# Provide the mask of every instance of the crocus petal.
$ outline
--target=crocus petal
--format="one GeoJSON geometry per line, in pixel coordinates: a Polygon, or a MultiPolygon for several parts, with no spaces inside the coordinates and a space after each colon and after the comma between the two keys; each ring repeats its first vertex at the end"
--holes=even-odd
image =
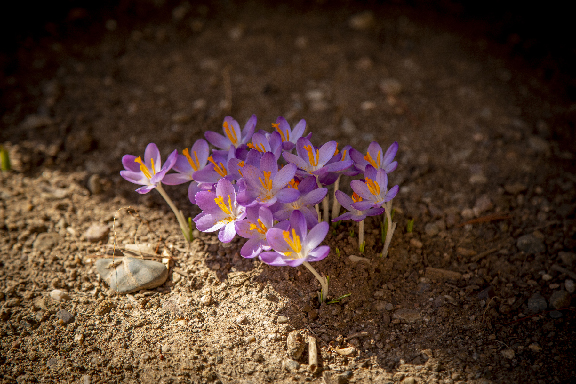
{"type": "Polygon", "coordinates": [[[293,250],[288,246],[285,240],[283,235],[284,231],[278,228],[272,228],[268,230],[266,235],[266,239],[269,245],[275,250],[279,252],[289,252],[293,250]]]}
{"type": "Polygon", "coordinates": [[[236,193],[234,187],[231,183],[231,182],[226,179],[221,179],[217,184],[216,188],[216,192],[217,196],[222,196],[224,199],[226,204],[227,202],[228,198],[226,197],[231,196],[233,201],[235,200],[236,193]]]}
{"type": "Polygon", "coordinates": [[[143,185],[147,185],[149,181],[148,180],[143,174],[141,171],[121,171],[120,174],[124,179],[130,182],[137,184],[143,185]]]}
{"type": "Polygon", "coordinates": [[[355,209],[360,211],[364,211],[374,207],[374,203],[371,201],[361,201],[359,202],[353,203],[352,206],[355,209]]]}
{"type": "Polygon", "coordinates": [[[300,196],[300,195],[299,191],[293,188],[284,188],[279,190],[276,194],[276,198],[279,202],[284,203],[291,203],[297,200],[300,196]]]}
{"type": "Polygon", "coordinates": [[[242,138],[241,143],[244,144],[248,143],[252,137],[253,134],[257,123],[257,117],[254,113],[246,123],[242,132],[242,138]]]}
{"type": "Polygon", "coordinates": [[[196,199],[195,197],[197,193],[201,191],[201,187],[200,186],[197,182],[194,181],[190,183],[188,189],[188,197],[190,201],[192,204],[196,204],[196,199]]]}
{"type": "Polygon", "coordinates": [[[328,246],[321,246],[308,253],[308,261],[312,262],[316,261],[320,261],[327,257],[331,248],[328,246]]]}
{"type": "Polygon", "coordinates": [[[325,172],[338,172],[344,170],[349,167],[353,164],[353,160],[347,160],[343,161],[340,161],[325,165],[322,169],[325,172]]]}
{"type": "Polygon", "coordinates": [[[134,172],[140,172],[140,164],[136,163],[135,160],[138,157],[131,155],[124,155],[122,159],[122,163],[126,170],[128,170],[134,172]]]}
{"type": "Polygon", "coordinates": [[[284,152],[283,155],[284,159],[289,163],[296,165],[299,168],[305,170],[309,167],[308,163],[305,161],[300,157],[295,155],[288,152],[284,152]]]}
{"type": "Polygon", "coordinates": [[[195,223],[198,230],[204,232],[212,232],[220,229],[225,225],[223,223],[213,217],[213,215],[200,213],[193,219],[195,223]]]}
{"type": "Polygon", "coordinates": [[[261,261],[269,265],[274,266],[285,266],[287,265],[285,261],[282,256],[276,252],[263,252],[259,254],[261,261]]]}
{"type": "Polygon", "coordinates": [[[359,169],[362,171],[366,168],[364,167],[369,163],[364,159],[364,155],[360,152],[353,148],[351,148],[349,152],[351,158],[359,169]]]}
{"type": "Polygon", "coordinates": [[[187,174],[181,173],[172,173],[164,176],[162,180],[163,184],[170,185],[178,185],[191,181],[191,177],[187,174]]]}
{"type": "Polygon", "coordinates": [[[154,172],[156,172],[160,171],[161,167],[161,156],[159,151],[158,148],[155,143],[149,143],[146,148],[145,150],[144,159],[143,159],[145,163],[149,168],[152,173],[150,158],[154,160],[154,165],[155,167],[154,172]]]}
{"type": "Polygon", "coordinates": [[[399,147],[398,142],[394,142],[387,150],[382,160],[382,165],[386,165],[391,164],[392,161],[396,155],[398,148],[399,147]]]}
{"type": "Polygon", "coordinates": [[[231,242],[236,235],[236,229],[235,222],[229,222],[222,228],[221,229],[218,235],[219,240],[224,243],[228,243],[231,242]]]}
{"type": "Polygon", "coordinates": [[[219,208],[215,201],[216,195],[214,192],[208,191],[198,191],[195,196],[196,203],[201,210],[204,211],[211,212],[219,208]]]}
{"type": "Polygon", "coordinates": [[[260,170],[263,172],[271,172],[271,177],[274,177],[278,171],[278,166],[277,161],[273,153],[269,152],[265,152],[262,156],[260,160],[260,170]]]}
{"type": "Polygon", "coordinates": [[[297,169],[297,166],[293,164],[287,164],[279,171],[278,171],[273,180],[273,188],[274,190],[282,188],[285,186],[293,179],[297,169]]]}
{"type": "Polygon", "coordinates": [[[204,135],[207,140],[213,145],[217,148],[223,149],[224,150],[228,150],[231,144],[230,140],[222,135],[216,132],[211,131],[207,131],[204,135]]]}
{"type": "Polygon", "coordinates": [[[306,127],[306,121],[302,118],[293,129],[291,134],[290,141],[295,142],[302,136],[306,127]]]}
{"type": "Polygon", "coordinates": [[[387,193],[384,201],[387,202],[391,200],[397,195],[399,188],[398,184],[388,191],[388,193],[387,193]]]}
{"type": "Polygon", "coordinates": [[[325,164],[333,157],[337,147],[337,143],[334,141],[330,141],[326,143],[319,149],[319,155],[317,160],[318,166],[322,166],[325,164]]]}
{"type": "Polygon", "coordinates": [[[307,234],[307,225],[303,215],[300,211],[296,210],[292,212],[292,213],[289,220],[292,228],[295,229],[296,233],[301,239],[303,241],[304,241],[307,234]]]}
{"type": "Polygon", "coordinates": [[[382,163],[383,157],[383,152],[381,147],[379,143],[375,141],[372,141],[369,145],[367,151],[367,152],[374,161],[377,167],[379,168],[382,163]],[[379,159],[379,163],[377,162],[379,159]]]}
{"type": "Polygon", "coordinates": [[[329,224],[325,221],[321,222],[311,229],[306,238],[306,247],[309,249],[314,249],[323,241],[327,234],[329,229],[329,224]]]}
{"type": "Polygon", "coordinates": [[[249,238],[243,246],[240,251],[240,255],[243,257],[248,258],[252,258],[259,255],[261,253],[262,249],[262,241],[258,239],[254,238],[249,238]]]}
{"type": "Polygon", "coordinates": [[[352,212],[347,212],[337,217],[332,220],[334,222],[348,220],[353,220],[354,218],[352,212]]]}
{"type": "Polygon", "coordinates": [[[361,197],[366,200],[375,200],[374,196],[370,191],[367,186],[363,181],[359,180],[352,180],[350,184],[351,188],[355,192],[361,197]]]}
{"type": "Polygon", "coordinates": [[[353,209],[352,206],[353,201],[352,198],[345,193],[340,190],[335,191],[335,196],[339,203],[346,209],[350,211],[353,209]]]}
{"type": "Polygon", "coordinates": [[[284,261],[287,266],[293,267],[297,267],[303,264],[307,259],[303,258],[291,259],[285,258],[284,261]]]}
{"type": "Polygon", "coordinates": [[[154,185],[147,185],[149,186],[144,186],[137,189],[135,190],[140,194],[146,194],[153,189],[157,187],[154,185]]]}
{"type": "Polygon", "coordinates": [[[326,195],[328,190],[325,188],[318,188],[302,196],[301,200],[300,200],[303,205],[314,205],[319,203],[323,200],[326,195]]]}
{"type": "Polygon", "coordinates": [[[188,161],[188,159],[183,155],[178,155],[175,163],[172,169],[177,172],[184,173],[193,172],[193,169],[188,161]]]}
{"type": "Polygon", "coordinates": [[[207,142],[203,139],[198,139],[194,144],[191,149],[191,153],[190,154],[193,159],[195,158],[195,153],[198,158],[198,163],[201,169],[207,164],[207,160],[209,156],[209,147],[207,142]]]}

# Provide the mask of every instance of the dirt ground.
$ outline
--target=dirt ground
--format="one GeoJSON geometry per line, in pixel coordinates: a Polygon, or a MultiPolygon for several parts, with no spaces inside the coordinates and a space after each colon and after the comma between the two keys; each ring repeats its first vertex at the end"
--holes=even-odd
{"type": "MultiPolygon", "coordinates": [[[[62,24],[46,24],[47,33],[22,40],[16,52],[2,54],[0,142],[10,151],[14,170],[0,175],[0,383],[45,383],[294,383],[568,383],[576,377],[574,286],[576,279],[576,201],[573,130],[576,105],[541,64],[534,66],[486,34],[469,32],[468,27],[406,6],[330,5],[272,6],[262,2],[170,3],[157,6],[150,4],[145,18],[132,8],[94,14],[85,9],[72,9],[62,24]],[[214,234],[200,234],[187,249],[173,214],[155,191],[141,197],[119,174],[123,154],[142,154],[147,143],[156,142],[164,157],[175,149],[189,148],[207,130],[220,131],[223,117],[233,115],[242,125],[253,113],[258,116],[257,129],[270,130],[278,115],[294,124],[304,117],[316,145],[332,139],[364,151],[373,139],[385,147],[398,140],[398,167],[389,180],[402,188],[394,201],[397,229],[388,258],[378,257],[382,245],[377,220],[368,220],[366,253],[357,252],[356,226],[346,222],[331,230],[325,241],[332,253],[315,267],[330,278],[330,298],[352,294],[337,304],[317,304],[318,283],[305,268],[273,267],[239,256],[242,239],[223,246],[214,234]],[[147,243],[172,260],[168,281],[159,288],[122,296],[110,290],[96,273],[94,263],[116,239],[118,244],[147,243]],[[319,368],[314,372],[309,365],[307,346],[299,359],[288,354],[295,334],[317,339],[319,368]],[[90,241],[85,232],[94,224],[106,225],[102,239],[90,241]],[[68,297],[53,298],[53,290],[67,291],[68,297]],[[408,234],[406,224],[413,218],[415,230],[408,234]],[[127,214],[129,205],[140,215],[127,214]]],[[[186,199],[186,187],[165,188],[188,217],[198,213],[186,199]]]]}

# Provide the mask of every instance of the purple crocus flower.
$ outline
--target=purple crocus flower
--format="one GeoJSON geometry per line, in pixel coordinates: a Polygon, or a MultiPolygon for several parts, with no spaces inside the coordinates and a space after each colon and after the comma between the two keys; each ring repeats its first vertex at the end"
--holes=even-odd
{"type": "Polygon", "coordinates": [[[175,150],[169,155],[163,167],[161,164],[161,155],[155,143],[149,143],[145,149],[144,160],[139,157],[128,155],[123,156],[122,160],[125,170],[120,172],[121,176],[128,181],[144,186],[139,188],[136,191],[141,194],[145,194],[159,185],[163,180],[166,174],[174,165],[177,159],[177,150],[175,150]]]}
{"type": "Polygon", "coordinates": [[[369,144],[367,152],[365,156],[360,152],[352,148],[350,151],[350,156],[355,163],[357,168],[364,172],[367,165],[370,165],[376,169],[383,169],[387,174],[395,170],[397,166],[397,162],[393,161],[398,149],[398,143],[394,142],[387,150],[385,154],[382,157],[382,149],[379,143],[374,141],[369,144]]]}
{"type": "MultiPolygon", "coordinates": [[[[291,151],[295,146],[297,141],[303,134],[306,127],[306,121],[302,119],[291,129],[289,124],[284,117],[281,116],[277,118],[276,123],[272,125],[275,129],[281,136],[282,142],[282,148],[287,151],[291,151]]],[[[310,139],[311,132],[306,138],[310,139]]]]}
{"type": "Polygon", "coordinates": [[[236,222],[236,229],[238,234],[243,237],[248,239],[240,251],[241,256],[248,258],[252,258],[259,255],[263,251],[267,251],[271,249],[266,239],[267,230],[273,227],[274,223],[272,212],[267,207],[261,206],[254,206],[246,209],[246,219],[236,222]]]}
{"type": "Polygon", "coordinates": [[[223,151],[213,151],[212,156],[208,156],[207,159],[210,164],[206,165],[203,169],[194,173],[195,180],[202,183],[215,183],[224,178],[233,179],[233,177],[229,175],[228,168],[229,160],[235,157],[235,148],[231,147],[227,152],[223,151]]]}
{"type": "Polygon", "coordinates": [[[278,161],[282,151],[282,140],[280,134],[277,132],[268,133],[264,131],[260,131],[255,133],[252,137],[252,142],[246,145],[250,148],[256,150],[262,153],[268,152],[272,152],[278,161]]]}
{"type": "Polygon", "coordinates": [[[379,207],[383,205],[394,198],[398,192],[399,186],[397,185],[389,190],[387,188],[388,180],[387,173],[382,169],[377,170],[370,165],[367,165],[364,172],[365,180],[366,181],[356,180],[351,181],[351,188],[365,201],[360,201],[352,204],[353,207],[361,211],[365,210],[371,207],[379,207]]]}
{"type": "Polygon", "coordinates": [[[314,205],[320,203],[327,193],[327,188],[317,188],[315,177],[310,176],[299,182],[293,181],[289,184],[294,188],[297,188],[300,194],[299,198],[295,201],[290,203],[276,203],[272,208],[275,219],[280,221],[284,220],[288,220],[293,211],[298,210],[302,213],[306,220],[308,227],[312,227],[318,223],[318,219],[317,214],[314,208],[314,205]]]}
{"type": "Polygon", "coordinates": [[[282,203],[289,203],[298,199],[299,194],[297,190],[285,187],[294,177],[296,170],[296,166],[292,164],[287,164],[279,171],[275,156],[270,152],[265,152],[260,159],[260,168],[247,164],[242,168],[243,179],[246,185],[246,189],[239,194],[239,203],[248,206],[258,204],[269,206],[278,201],[282,203]]]}
{"type": "Polygon", "coordinates": [[[212,232],[218,230],[220,231],[218,237],[221,242],[226,243],[231,241],[236,236],[236,222],[244,219],[246,215],[245,208],[237,203],[236,198],[236,191],[234,187],[228,179],[224,178],[217,183],[215,192],[209,191],[201,191],[196,194],[195,198],[197,204],[203,212],[196,216],[194,219],[197,229],[203,232],[212,232]]]}
{"type": "Polygon", "coordinates": [[[329,227],[328,222],[320,222],[309,231],[303,214],[299,211],[294,211],[290,217],[290,229],[273,228],[269,229],[266,236],[268,243],[276,252],[262,252],[260,255],[261,260],[266,263],[273,266],[287,266],[297,267],[305,262],[318,261],[322,260],[329,254],[330,246],[319,246],[327,234],[329,227]]]}
{"type": "Polygon", "coordinates": [[[351,160],[328,164],[335,154],[337,149],[337,143],[334,141],[329,141],[319,148],[314,147],[307,138],[301,137],[296,144],[297,156],[288,152],[283,153],[285,160],[299,167],[298,176],[303,177],[308,175],[321,176],[329,172],[337,172],[347,168],[352,164],[351,160]]]}
{"type": "Polygon", "coordinates": [[[237,148],[244,144],[248,143],[254,132],[257,121],[256,115],[252,115],[245,125],[243,130],[241,131],[238,122],[230,116],[225,117],[223,124],[223,130],[226,136],[224,136],[216,132],[210,131],[205,132],[205,136],[208,141],[216,147],[224,151],[224,153],[228,153],[228,150],[232,147],[237,148]]]}
{"type": "Polygon", "coordinates": [[[368,216],[374,216],[382,214],[384,212],[384,208],[380,208],[370,207],[362,211],[357,209],[353,207],[353,204],[362,201],[362,198],[355,193],[351,197],[338,189],[335,193],[336,198],[341,205],[349,211],[333,219],[332,221],[349,220],[353,220],[359,222],[363,220],[368,216]]]}
{"type": "Polygon", "coordinates": [[[187,148],[182,151],[183,155],[178,155],[172,170],[176,171],[176,173],[171,173],[166,175],[163,180],[163,183],[169,185],[177,185],[190,182],[188,189],[188,195],[191,202],[195,205],[195,194],[202,189],[201,188],[198,182],[194,180],[194,173],[203,170],[208,161],[209,153],[209,147],[207,141],[200,139],[195,142],[190,151],[187,148]]]}

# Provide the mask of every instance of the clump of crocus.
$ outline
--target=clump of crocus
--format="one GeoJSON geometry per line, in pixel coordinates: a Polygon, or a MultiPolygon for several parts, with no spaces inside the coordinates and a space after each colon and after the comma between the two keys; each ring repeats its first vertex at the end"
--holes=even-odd
{"type": "Polygon", "coordinates": [[[317,147],[310,141],[311,133],[305,136],[306,123],[303,119],[291,129],[289,123],[281,116],[272,124],[273,132],[255,131],[256,116],[252,116],[241,131],[236,120],[229,116],[224,119],[222,128],[225,135],[214,132],[206,132],[205,137],[216,148],[210,151],[207,141],[199,139],[190,150],[186,149],[179,156],[175,150],[162,167],[159,151],[153,143],[148,146],[143,160],[129,155],[124,156],[123,161],[126,170],[120,173],[125,179],[144,186],[136,190],[142,194],[156,188],[171,206],[184,230],[182,213],[176,209],[164,191],[161,184],[179,185],[189,182],[188,193],[190,202],[197,205],[202,212],[194,218],[197,229],[204,232],[217,232],[221,242],[231,242],[237,234],[247,239],[240,252],[244,258],[257,258],[272,266],[305,266],[320,282],[319,300],[326,301],[328,293],[328,278],[319,274],[309,263],[322,260],[329,254],[330,246],[321,245],[328,232],[329,198],[327,187],[334,184],[333,220],[354,220],[359,222],[359,247],[364,250],[364,218],[386,213],[390,229],[383,247],[385,255],[395,227],[390,218],[391,201],[398,191],[398,185],[389,190],[387,174],[396,168],[397,164],[393,159],[399,146],[395,142],[384,155],[378,142],[371,143],[365,156],[347,145],[340,152],[334,140],[317,147]],[[338,189],[341,175],[353,176],[363,171],[363,180],[352,180],[351,186],[355,193],[350,197],[338,189]],[[339,215],[340,204],[349,212],[339,215]],[[323,202],[323,218],[319,208],[319,201],[323,202]]]}

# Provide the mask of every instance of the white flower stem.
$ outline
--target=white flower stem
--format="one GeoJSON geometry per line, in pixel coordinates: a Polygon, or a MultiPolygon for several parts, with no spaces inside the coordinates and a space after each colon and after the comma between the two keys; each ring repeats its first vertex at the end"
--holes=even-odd
{"type": "MultiPolygon", "coordinates": [[[[321,216],[319,210],[319,206],[317,205],[316,204],[318,216],[318,221],[324,221],[329,222],[329,197],[328,192],[322,201],[323,212],[323,216],[321,216]]],[[[323,188],[322,185],[319,180],[317,176],[316,179],[318,188],[323,188]]]]}
{"type": "Polygon", "coordinates": [[[340,205],[339,201],[337,199],[335,193],[339,190],[340,174],[334,184],[333,204],[332,206],[331,215],[331,219],[333,220],[339,215],[340,205]]]}
{"type": "Polygon", "coordinates": [[[321,301],[325,301],[327,297],[328,293],[328,280],[324,277],[320,276],[320,275],[308,262],[304,262],[303,265],[309,269],[310,271],[316,278],[320,283],[322,288],[321,293],[321,301]]]}
{"type": "Polygon", "coordinates": [[[175,205],[171,199],[167,194],[160,183],[157,184],[156,189],[161,195],[165,200],[172,210],[176,217],[179,223],[181,229],[187,241],[189,242],[191,241],[189,232],[190,232],[188,224],[182,212],[177,209],[175,205]]]}
{"type": "Polygon", "coordinates": [[[385,208],[386,219],[388,224],[387,232],[384,246],[382,252],[382,257],[387,257],[388,253],[388,248],[390,244],[393,234],[396,228],[396,223],[392,223],[391,214],[392,205],[392,201],[390,201],[382,205],[382,207],[385,208]]]}
{"type": "Polygon", "coordinates": [[[359,241],[358,239],[359,244],[359,248],[362,252],[363,251],[362,244],[363,246],[364,240],[364,220],[362,220],[358,223],[359,241]]]}

